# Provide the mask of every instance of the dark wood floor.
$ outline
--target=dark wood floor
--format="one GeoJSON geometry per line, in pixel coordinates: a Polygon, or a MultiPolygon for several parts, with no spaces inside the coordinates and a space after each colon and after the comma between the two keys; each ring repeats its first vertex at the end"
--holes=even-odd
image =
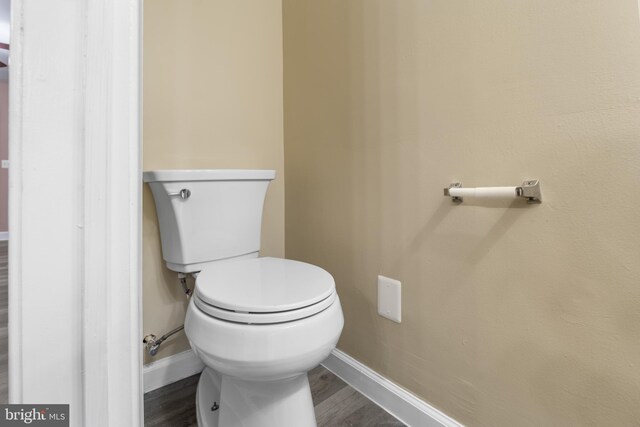
{"type": "MultiPolygon", "coordinates": [[[[405,426],[403,424],[320,365],[309,373],[309,378],[318,427],[340,427],[355,426],[360,427],[371,426],[390,427],[405,426]]],[[[196,426],[195,395],[199,374],[145,394],[145,427],[165,426],[178,427],[187,427],[196,426]]]]}
{"type": "Polygon", "coordinates": [[[8,401],[8,313],[8,241],[0,241],[0,403],[7,403],[8,401]]]}

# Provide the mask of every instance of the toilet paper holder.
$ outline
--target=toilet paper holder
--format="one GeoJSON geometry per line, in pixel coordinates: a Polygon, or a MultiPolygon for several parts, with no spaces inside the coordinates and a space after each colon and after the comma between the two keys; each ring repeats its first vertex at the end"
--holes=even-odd
{"type": "Polygon", "coordinates": [[[478,197],[487,197],[485,198],[498,197],[503,198],[516,197],[525,198],[527,203],[534,204],[541,203],[541,189],[539,180],[535,179],[533,180],[525,180],[521,186],[511,187],[490,187],[468,188],[463,188],[461,182],[453,182],[448,188],[444,188],[444,196],[450,196],[453,203],[461,203],[463,200],[462,194],[478,197]],[[450,189],[460,189],[464,191],[453,191],[453,195],[450,189]]]}

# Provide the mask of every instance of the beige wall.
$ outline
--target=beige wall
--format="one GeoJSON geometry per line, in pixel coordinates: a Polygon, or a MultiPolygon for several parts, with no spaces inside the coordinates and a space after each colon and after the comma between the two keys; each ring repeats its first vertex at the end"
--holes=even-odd
{"type": "MultiPolygon", "coordinates": [[[[284,256],[284,198],[282,76],[282,13],[280,0],[146,0],[144,7],[144,169],[173,168],[262,168],[277,169],[277,179],[271,183],[265,204],[262,240],[262,254],[284,256]]],[[[166,269],[162,260],[155,208],[149,189],[145,186],[143,223],[144,332],[161,334],[183,323],[186,300],[179,288],[176,274],[166,269]]],[[[165,343],[155,360],[189,348],[183,333],[165,343]]]]}
{"type": "Polygon", "coordinates": [[[640,26],[636,0],[547,0],[543,1],[471,0],[376,1],[372,0],[284,0],[286,211],[286,257],[317,263],[335,275],[347,322],[338,347],[470,426],[636,426],[640,417],[640,26]],[[442,188],[458,179],[468,186],[519,184],[528,177],[542,180],[544,202],[540,205],[484,203],[453,206],[442,194],[442,188]],[[376,314],[376,276],[380,273],[403,282],[403,324],[397,325],[376,314]]]}

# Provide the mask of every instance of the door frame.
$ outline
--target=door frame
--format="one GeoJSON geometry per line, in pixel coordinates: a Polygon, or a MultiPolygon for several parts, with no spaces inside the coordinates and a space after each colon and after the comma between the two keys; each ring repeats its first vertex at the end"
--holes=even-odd
{"type": "Polygon", "coordinates": [[[118,426],[143,424],[142,366],[141,207],[141,60],[142,0],[92,0],[73,2],[53,2],[49,0],[13,0],[10,69],[9,145],[10,149],[9,247],[9,403],[49,404],[69,403],[71,426],[118,426]]]}

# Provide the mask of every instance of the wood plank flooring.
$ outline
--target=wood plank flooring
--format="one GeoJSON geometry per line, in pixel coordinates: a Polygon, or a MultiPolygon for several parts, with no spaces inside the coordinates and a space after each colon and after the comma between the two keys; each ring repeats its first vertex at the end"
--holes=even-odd
{"type": "MultiPolygon", "coordinates": [[[[399,421],[323,367],[319,366],[309,373],[309,379],[318,427],[399,427],[405,425],[399,421]]],[[[196,427],[195,394],[199,375],[195,375],[186,379],[145,394],[145,427],[169,426],[174,427],[196,427]]]]}

